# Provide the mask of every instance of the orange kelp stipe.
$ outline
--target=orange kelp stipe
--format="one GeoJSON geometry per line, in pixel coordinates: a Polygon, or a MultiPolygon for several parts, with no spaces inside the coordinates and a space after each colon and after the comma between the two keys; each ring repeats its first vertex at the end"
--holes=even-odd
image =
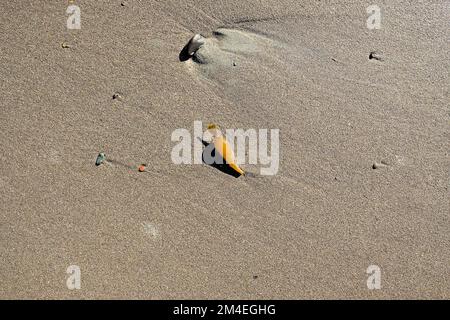
{"type": "Polygon", "coordinates": [[[212,136],[212,142],[214,145],[215,150],[216,150],[229,166],[241,175],[245,175],[245,172],[236,164],[233,150],[229,145],[226,139],[222,134],[218,125],[210,124],[207,128],[212,136]]]}

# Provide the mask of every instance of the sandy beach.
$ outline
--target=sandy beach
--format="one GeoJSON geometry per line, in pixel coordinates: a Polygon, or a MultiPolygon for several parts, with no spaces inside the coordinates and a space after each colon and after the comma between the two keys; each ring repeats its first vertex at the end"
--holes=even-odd
{"type": "Polygon", "coordinates": [[[0,299],[450,299],[449,125],[450,1],[276,0],[236,0],[222,1],[90,0],[62,1],[26,0],[0,2],[0,130],[0,299]],[[222,128],[279,130],[279,168],[273,176],[260,174],[261,164],[242,164],[243,170],[254,174],[237,178],[206,164],[175,164],[170,156],[176,143],[170,137],[179,128],[193,133],[195,121],[218,124],[222,128]],[[193,55],[182,59],[181,51],[195,34],[201,34],[206,41],[193,55]],[[67,267],[79,266],[81,289],[69,290],[67,267]],[[377,5],[381,10],[380,28],[368,28],[368,6],[377,5]],[[80,7],[81,28],[68,29],[68,6],[80,7]],[[368,288],[368,266],[379,266],[381,289],[368,288]],[[95,161],[101,151],[108,160],[96,167],[95,161]]]}

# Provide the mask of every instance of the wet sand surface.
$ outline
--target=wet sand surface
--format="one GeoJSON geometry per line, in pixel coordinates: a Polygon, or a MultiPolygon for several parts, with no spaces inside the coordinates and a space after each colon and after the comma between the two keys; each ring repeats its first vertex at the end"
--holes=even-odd
{"type": "MultiPolygon", "coordinates": [[[[368,1],[210,1],[74,1],[81,7],[81,30],[67,30],[67,2],[29,1],[3,1],[0,5],[0,89],[1,162],[0,171],[0,298],[63,298],[224,299],[450,298],[449,143],[449,33],[450,6],[448,1],[377,1],[382,11],[381,30],[371,30],[366,27],[368,1]],[[171,132],[182,127],[192,132],[194,121],[219,124],[224,128],[280,129],[280,165],[277,175],[235,178],[207,165],[173,165],[171,132]],[[180,51],[195,33],[201,33],[207,41],[196,53],[196,59],[179,60],[180,51]],[[380,266],[382,290],[368,290],[366,270],[370,264],[380,266]],[[81,290],[68,290],[66,268],[72,264],[81,268],[81,290]],[[98,152],[105,152],[110,162],[95,167],[98,152]],[[138,165],[145,163],[147,172],[137,172],[138,165]]],[[[258,172],[260,165],[243,165],[243,169],[258,172]]]]}

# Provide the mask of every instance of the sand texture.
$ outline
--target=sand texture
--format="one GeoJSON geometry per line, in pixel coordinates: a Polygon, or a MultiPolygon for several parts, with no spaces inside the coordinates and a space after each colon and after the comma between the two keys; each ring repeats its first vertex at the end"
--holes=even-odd
{"type": "MultiPolygon", "coordinates": [[[[81,9],[81,30],[69,30],[66,25],[68,2],[36,0],[0,2],[0,163],[0,298],[62,299],[183,299],[386,299],[450,299],[449,131],[450,1],[376,1],[382,10],[381,30],[371,30],[366,26],[368,1],[232,0],[225,1],[75,0],[81,9]],[[278,174],[234,177],[207,165],[175,165],[171,159],[171,133],[180,127],[193,131],[194,121],[219,124],[224,128],[280,129],[280,162],[278,174]],[[366,269],[372,264],[381,267],[381,290],[368,290],[366,269]],[[81,290],[69,290],[66,284],[69,265],[80,266],[81,290]],[[182,57],[181,50],[196,33],[206,40],[192,57],[182,57]],[[96,156],[103,151],[109,161],[96,167],[96,156]],[[136,169],[146,163],[145,173],[136,169]]],[[[258,173],[259,165],[243,165],[244,170],[258,173]]]]}

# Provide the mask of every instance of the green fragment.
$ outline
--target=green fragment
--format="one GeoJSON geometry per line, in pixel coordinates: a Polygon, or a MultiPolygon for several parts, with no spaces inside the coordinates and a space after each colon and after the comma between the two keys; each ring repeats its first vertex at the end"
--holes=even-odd
{"type": "Polygon", "coordinates": [[[106,157],[104,153],[99,153],[96,160],[96,166],[98,166],[103,163],[106,159],[106,157]]]}

